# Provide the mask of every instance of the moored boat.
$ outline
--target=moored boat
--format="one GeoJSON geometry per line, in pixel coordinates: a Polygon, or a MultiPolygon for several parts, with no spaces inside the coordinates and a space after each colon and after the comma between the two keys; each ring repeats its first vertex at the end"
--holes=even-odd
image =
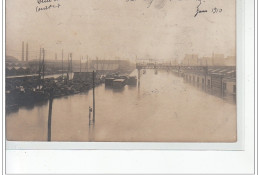
{"type": "Polygon", "coordinates": [[[113,88],[123,88],[124,87],[126,83],[124,82],[127,80],[123,79],[115,79],[113,82],[113,88]]]}
{"type": "Polygon", "coordinates": [[[137,80],[136,76],[130,76],[128,79],[127,84],[130,85],[136,85],[137,84],[137,80]]]}

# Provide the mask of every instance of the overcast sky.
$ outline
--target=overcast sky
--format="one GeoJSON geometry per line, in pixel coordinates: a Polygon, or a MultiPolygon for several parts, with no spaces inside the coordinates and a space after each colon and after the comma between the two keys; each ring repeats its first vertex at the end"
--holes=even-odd
{"type": "Polygon", "coordinates": [[[53,59],[56,52],[58,55],[58,59],[61,59],[61,51],[63,48],[66,58],[69,51],[73,53],[73,59],[78,59],[82,56],[97,57],[107,59],[112,59],[116,57],[133,59],[137,58],[178,59],[182,59],[186,53],[193,53],[202,56],[209,56],[213,53],[222,53],[226,55],[235,55],[235,0],[204,0],[199,8],[202,10],[208,10],[208,13],[200,13],[194,18],[199,0],[154,0],[153,4],[148,8],[148,0],[137,0],[133,2],[126,2],[126,0],[62,0],[46,4],[61,5],[59,8],[36,12],[36,7],[44,7],[45,4],[38,4],[36,0],[6,0],[6,54],[14,56],[21,60],[22,45],[22,41],[28,42],[29,48],[29,59],[35,59],[39,54],[40,47],[44,47],[46,51],[48,59],[53,59]],[[211,11],[213,7],[221,8],[223,12],[214,14],[211,11]],[[159,3],[165,1],[164,7],[159,3]]]}

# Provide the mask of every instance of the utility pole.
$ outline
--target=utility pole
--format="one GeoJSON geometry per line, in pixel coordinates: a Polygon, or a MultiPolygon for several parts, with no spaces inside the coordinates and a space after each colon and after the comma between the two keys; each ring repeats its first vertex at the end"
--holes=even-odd
{"type": "Polygon", "coordinates": [[[89,105],[89,129],[92,123],[91,122],[91,115],[92,109],[89,105]]]}
{"type": "Polygon", "coordinates": [[[45,69],[45,49],[43,47],[42,51],[43,57],[43,66],[42,64],[43,70],[43,86],[44,84],[45,69]]]}
{"type": "Polygon", "coordinates": [[[98,70],[98,57],[96,57],[97,64],[97,68],[96,73],[98,70]]]}
{"type": "Polygon", "coordinates": [[[71,57],[70,64],[71,68],[70,69],[70,73],[72,73],[73,72],[72,67],[72,53],[70,53],[70,59],[71,57]]]}
{"type": "Polygon", "coordinates": [[[67,73],[67,77],[66,84],[68,82],[69,76],[70,63],[70,59],[69,58],[70,54],[68,54],[68,66],[67,73]]]}
{"type": "Polygon", "coordinates": [[[40,52],[39,61],[39,71],[38,84],[40,90],[41,80],[41,59],[42,55],[41,57],[42,49],[43,48],[40,48],[40,52]]]}
{"type": "Polygon", "coordinates": [[[62,50],[62,82],[63,80],[63,48],[62,50]]]}
{"type": "Polygon", "coordinates": [[[53,97],[53,89],[50,89],[50,93],[49,96],[50,94],[49,99],[49,106],[48,121],[48,141],[51,141],[51,125],[52,115],[52,111],[53,97]]]}
{"type": "Polygon", "coordinates": [[[94,140],[95,130],[95,124],[93,120],[93,118],[91,118],[91,115],[92,109],[89,105],[89,111],[88,126],[88,138],[90,142],[94,140]]]}
{"type": "Polygon", "coordinates": [[[93,69],[93,122],[95,125],[95,73],[93,69]]]}
{"type": "Polygon", "coordinates": [[[87,73],[88,71],[88,61],[89,59],[87,54],[87,56],[87,73]]]}
{"type": "Polygon", "coordinates": [[[139,67],[138,72],[138,87],[140,87],[140,80],[141,72],[140,74],[141,69],[139,67]]]}

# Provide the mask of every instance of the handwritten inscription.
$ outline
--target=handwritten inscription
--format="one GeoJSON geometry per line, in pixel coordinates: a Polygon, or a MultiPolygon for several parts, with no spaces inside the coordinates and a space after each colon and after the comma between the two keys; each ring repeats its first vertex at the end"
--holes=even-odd
{"type": "MultiPolygon", "coordinates": [[[[199,5],[197,6],[195,15],[193,16],[195,17],[200,13],[206,13],[209,11],[205,10],[201,10],[200,7],[202,3],[202,0],[197,0],[199,1],[199,5]]],[[[205,1],[204,0],[204,2],[205,2],[205,1]]]]}
{"type": "Polygon", "coordinates": [[[216,8],[216,7],[212,9],[212,13],[215,13],[213,14],[217,13],[221,13],[222,11],[222,9],[220,8],[216,8]]]}
{"type": "Polygon", "coordinates": [[[38,7],[37,5],[36,8],[36,12],[45,11],[52,9],[57,9],[61,7],[60,0],[37,0],[38,7]]]}
{"type": "MultiPolygon", "coordinates": [[[[220,13],[224,10],[221,8],[219,8],[215,7],[211,9],[207,9],[202,5],[207,1],[205,0],[193,0],[199,3],[198,4],[197,6],[196,4],[194,17],[196,17],[200,15],[198,14],[206,13],[210,12],[214,14],[220,13]]],[[[166,3],[167,2],[171,2],[176,1],[178,0],[144,0],[147,4],[147,8],[149,8],[155,3],[157,4],[155,5],[154,6],[154,7],[159,9],[164,7],[166,3]]],[[[127,2],[134,2],[137,0],[124,0],[127,2]]],[[[181,1],[183,0],[179,0],[177,1],[181,1]]]]}
{"type": "Polygon", "coordinates": [[[38,5],[39,4],[44,3],[49,3],[53,1],[51,0],[37,0],[38,5]]]}

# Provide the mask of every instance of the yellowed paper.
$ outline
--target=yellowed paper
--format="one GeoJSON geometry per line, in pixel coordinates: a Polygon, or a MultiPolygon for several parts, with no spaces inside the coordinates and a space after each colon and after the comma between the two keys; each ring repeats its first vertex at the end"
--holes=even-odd
{"type": "Polygon", "coordinates": [[[7,140],[14,141],[66,141],[111,142],[237,142],[236,89],[236,0],[33,0],[6,0],[6,128],[7,140]]]}

